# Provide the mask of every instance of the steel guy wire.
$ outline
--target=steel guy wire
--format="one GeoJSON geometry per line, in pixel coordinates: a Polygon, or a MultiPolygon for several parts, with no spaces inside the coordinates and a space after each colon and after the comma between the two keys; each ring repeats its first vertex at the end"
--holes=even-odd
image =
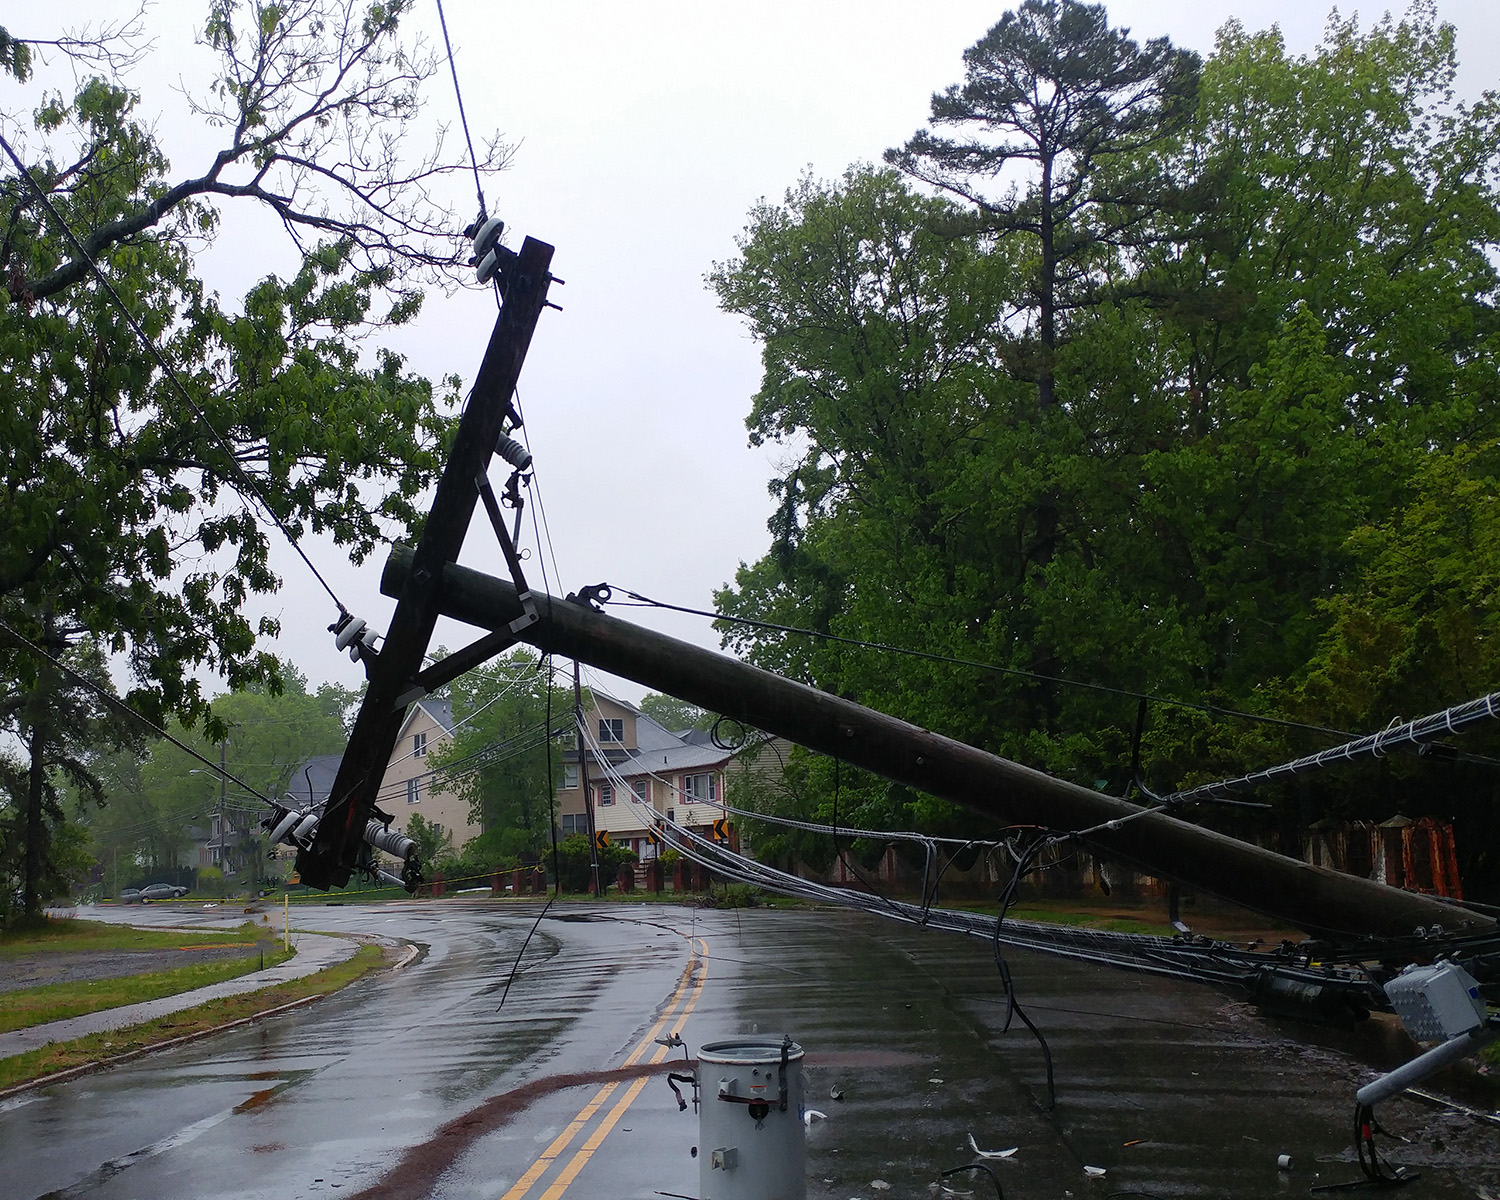
{"type": "Polygon", "coordinates": [[[1409,746],[1422,747],[1439,736],[1455,734],[1465,727],[1500,716],[1500,691],[1485,696],[1292,761],[1238,777],[1206,784],[1163,797],[1169,803],[1186,803],[1201,799],[1220,798],[1226,793],[1247,790],[1259,785],[1363,757],[1384,757],[1390,748],[1409,746]]]}
{"type": "Polygon", "coordinates": [[[1205,713],[1212,716],[1229,717],[1303,731],[1347,737],[1351,735],[1346,731],[1197,702],[1174,699],[1160,695],[1061,677],[878,642],[874,642],[815,630],[661,602],[612,584],[613,591],[631,598],[627,600],[610,600],[612,604],[629,607],[653,607],[768,631],[800,635],[830,642],[980,670],[993,673],[1071,687],[1205,713]]]}
{"type": "Polygon", "coordinates": [[[47,661],[97,696],[117,712],[127,716],[211,769],[214,774],[243,788],[251,795],[270,805],[276,803],[254,788],[138,712],[95,682],[57,658],[0,618],[0,630],[33,654],[47,661]]]}
{"type": "Polygon", "coordinates": [[[486,216],[486,205],[478,166],[467,121],[452,48],[443,7],[442,0],[435,0],[456,96],[457,105],[474,176],[481,220],[486,216]]]}

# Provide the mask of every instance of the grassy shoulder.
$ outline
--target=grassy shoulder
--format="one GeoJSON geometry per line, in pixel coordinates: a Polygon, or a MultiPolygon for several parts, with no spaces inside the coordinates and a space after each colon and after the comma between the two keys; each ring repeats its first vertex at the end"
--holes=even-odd
{"type": "Polygon", "coordinates": [[[254,946],[260,931],[249,921],[234,930],[193,932],[137,929],[129,926],[71,918],[47,918],[41,925],[0,931],[0,958],[12,958],[55,951],[101,952],[129,950],[180,949],[238,943],[254,946]]]}
{"type": "Polygon", "coordinates": [[[0,1013],[0,1033],[6,1032],[178,994],[245,975],[250,972],[280,964],[293,956],[278,943],[261,950],[251,941],[248,954],[154,972],[95,980],[63,982],[5,992],[0,1013]]]}
{"type": "Polygon", "coordinates": [[[126,1029],[97,1034],[67,1042],[56,1043],[0,1060],[0,1090],[70,1069],[137,1053],[168,1042],[208,1033],[223,1026],[299,1001],[336,991],[384,964],[385,952],[378,946],[364,945],[350,959],[309,976],[255,992],[220,999],[126,1029]]]}

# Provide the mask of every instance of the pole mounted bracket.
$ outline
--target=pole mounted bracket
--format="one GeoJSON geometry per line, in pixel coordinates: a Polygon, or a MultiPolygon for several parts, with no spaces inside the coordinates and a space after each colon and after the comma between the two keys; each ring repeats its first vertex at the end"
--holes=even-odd
{"type": "Polygon", "coordinates": [[[568,602],[589,608],[596,612],[604,612],[603,605],[612,598],[612,587],[606,583],[602,582],[595,585],[585,586],[575,593],[570,593],[564,598],[568,602]]]}

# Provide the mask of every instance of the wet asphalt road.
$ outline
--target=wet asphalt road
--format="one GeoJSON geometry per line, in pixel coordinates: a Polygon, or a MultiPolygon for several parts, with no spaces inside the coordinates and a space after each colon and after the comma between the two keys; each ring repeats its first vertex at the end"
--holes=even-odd
{"type": "MultiPolygon", "coordinates": [[[[828,1114],[808,1129],[809,1196],[821,1200],[937,1195],[938,1172],[970,1162],[969,1135],[984,1149],[1018,1148],[991,1165],[1008,1198],[1288,1196],[1360,1177],[1352,1152],[1353,1093],[1377,1061],[1402,1053],[1366,1028],[1349,1034],[1275,1025],[1215,991],[1060,960],[1012,955],[1017,994],[1048,1038],[1056,1071],[1057,1107],[1049,1113],[1042,1053],[1020,1023],[1002,1035],[1004,1007],[988,945],[850,914],[783,910],[718,913],[654,906],[567,909],[538,928],[502,1010],[500,991],[537,908],[458,901],[363,908],[310,906],[294,912],[294,927],[407,937],[428,947],[414,965],[254,1026],[0,1102],[0,1197],[8,1198],[407,1197],[501,1200],[698,1195],[697,1120],[673,1101],[654,1037],[678,1030],[689,1046],[743,1032],[790,1033],[807,1049],[807,1105],[828,1114]],[[1277,1155],[1292,1155],[1292,1172],[1277,1170],[1277,1155]]],[[[1404,1197],[1500,1197],[1500,1129],[1401,1099],[1380,1109],[1383,1125],[1414,1140],[1389,1145],[1390,1158],[1424,1171],[1404,1197]]],[[[989,1178],[973,1173],[949,1181],[960,1194],[996,1195],[989,1178]]],[[[151,920],[178,924],[204,913],[152,910],[151,920]]]]}

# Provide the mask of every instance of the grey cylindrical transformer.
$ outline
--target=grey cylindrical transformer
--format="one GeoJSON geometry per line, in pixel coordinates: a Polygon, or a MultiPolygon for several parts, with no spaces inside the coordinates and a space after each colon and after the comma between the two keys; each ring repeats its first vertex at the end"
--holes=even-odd
{"type": "Polygon", "coordinates": [[[697,1069],[701,1098],[699,1128],[700,1200],[806,1200],[803,1049],[791,1040],[746,1035],[701,1045],[697,1069]]]}

